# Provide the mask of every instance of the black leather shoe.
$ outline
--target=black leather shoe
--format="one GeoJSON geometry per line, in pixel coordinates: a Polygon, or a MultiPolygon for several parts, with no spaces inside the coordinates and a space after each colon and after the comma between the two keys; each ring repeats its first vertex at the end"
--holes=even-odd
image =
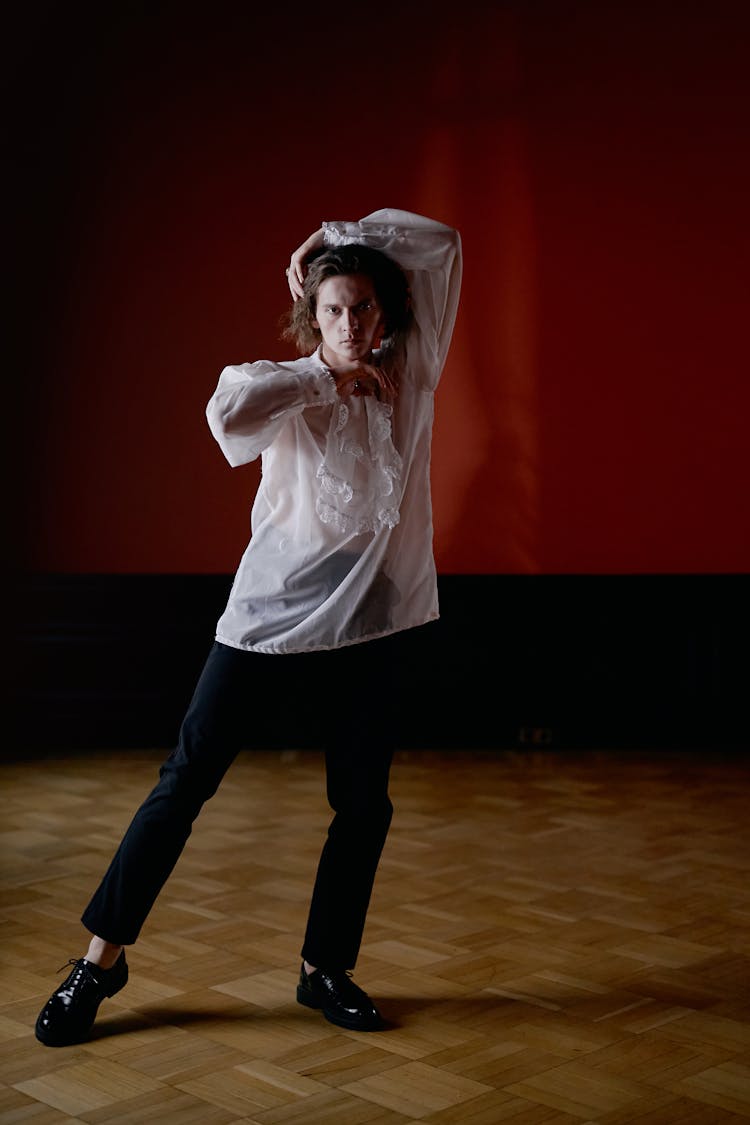
{"type": "Polygon", "coordinates": [[[297,994],[298,1002],[308,1007],[321,1010],[325,1018],[334,1024],[351,1030],[368,1031],[382,1030],[385,1026],[384,1020],[367,994],[354,983],[346,971],[329,971],[318,969],[308,975],[302,964],[297,994]]]}
{"type": "Polygon", "coordinates": [[[105,997],[111,997],[122,989],[128,980],[128,968],[123,950],[113,968],[105,970],[83,958],[69,961],[74,967],[59,989],[54,992],[40,1013],[35,1026],[36,1038],[46,1046],[68,1046],[85,1040],[94,1022],[99,1005],[105,997]]]}

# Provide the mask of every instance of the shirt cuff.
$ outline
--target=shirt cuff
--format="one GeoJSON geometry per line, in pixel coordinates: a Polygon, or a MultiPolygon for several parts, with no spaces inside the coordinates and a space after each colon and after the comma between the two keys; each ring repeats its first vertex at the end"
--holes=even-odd
{"type": "Polygon", "coordinates": [[[345,244],[355,243],[362,244],[366,242],[366,236],[358,222],[348,221],[323,221],[322,226],[324,233],[324,245],[333,247],[345,244]]]}
{"type": "Polygon", "coordinates": [[[334,377],[328,369],[320,364],[316,364],[308,370],[298,374],[299,384],[304,403],[310,406],[332,404],[338,399],[337,385],[334,377]]]}

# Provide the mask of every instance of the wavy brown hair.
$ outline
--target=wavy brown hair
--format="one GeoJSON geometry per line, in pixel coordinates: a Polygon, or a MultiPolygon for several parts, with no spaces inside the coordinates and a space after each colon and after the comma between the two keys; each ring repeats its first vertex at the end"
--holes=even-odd
{"type": "Polygon", "coordinates": [[[348,243],[340,246],[324,248],[313,253],[306,260],[307,271],[303,283],[304,292],[282,320],[282,337],[293,341],[301,354],[307,354],[317,347],[321,339],[320,329],[315,325],[318,288],[330,277],[363,274],[372,280],[378,302],[383,312],[385,328],[381,344],[383,350],[392,350],[408,327],[411,319],[410,298],[407,280],[401,268],[390,258],[382,252],[361,244],[348,243]]]}

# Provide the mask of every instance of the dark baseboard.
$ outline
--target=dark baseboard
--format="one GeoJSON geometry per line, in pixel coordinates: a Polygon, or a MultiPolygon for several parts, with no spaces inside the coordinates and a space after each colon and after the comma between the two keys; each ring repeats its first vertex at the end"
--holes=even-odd
{"type": "MultiPolygon", "coordinates": [[[[415,631],[417,654],[403,739],[405,748],[672,748],[743,751],[747,748],[748,578],[743,575],[566,576],[444,575],[440,577],[441,621],[415,631]]],[[[231,576],[117,575],[25,575],[17,592],[18,659],[11,661],[14,732],[3,753],[55,752],[74,748],[171,747],[212,639],[214,627],[229,592],[231,576]]],[[[274,714],[285,713],[284,745],[307,746],[303,719],[289,721],[287,701],[266,696],[254,719],[255,743],[260,749],[280,746],[274,714]]]]}

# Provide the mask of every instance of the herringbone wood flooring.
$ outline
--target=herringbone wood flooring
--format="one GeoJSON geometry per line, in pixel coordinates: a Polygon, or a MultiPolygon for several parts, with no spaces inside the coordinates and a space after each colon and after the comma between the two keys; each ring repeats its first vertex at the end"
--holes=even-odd
{"type": "Polygon", "coordinates": [[[188,1125],[393,1125],[407,1122],[533,1125],[711,1125],[750,1120],[750,904],[747,767],[739,758],[612,752],[399,753],[393,770],[394,823],[379,874],[356,978],[378,1001],[393,1027],[374,1036],[341,1031],[295,1002],[298,954],[313,876],[328,817],[323,795],[322,757],[314,753],[244,753],[202,815],[185,853],[130,955],[131,983],[103,1006],[91,1041],[75,1048],[45,1049],[33,1039],[33,1023],[62,963],[86,948],[79,915],[134,810],[152,783],[163,752],[84,755],[3,765],[3,858],[0,1122],[188,1125]]]}

